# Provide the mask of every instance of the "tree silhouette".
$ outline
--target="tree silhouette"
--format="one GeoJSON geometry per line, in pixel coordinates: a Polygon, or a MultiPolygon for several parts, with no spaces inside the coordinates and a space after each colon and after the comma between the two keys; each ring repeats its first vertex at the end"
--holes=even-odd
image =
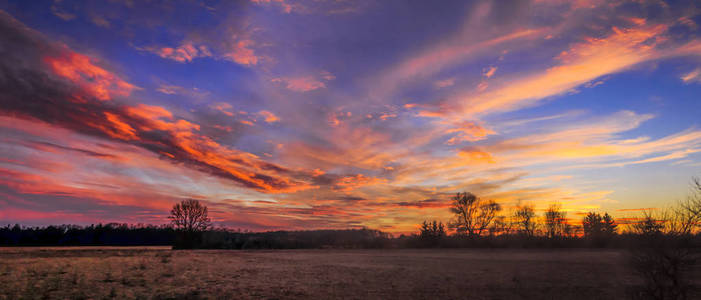
{"type": "Polygon", "coordinates": [[[617,225],[611,216],[607,212],[602,216],[600,213],[590,212],[582,219],[582,227],[585,239],[586,238],[598,246],[603,246],[616,235],[617,225]]]}
{"type": "Polygon", "coordinates": [[[607,212],[603,216],[598,213],[593,212],[589,212],[582,221],[582,227],[584,232],[584,236],[590,238],[605,237],[609,237],[615,235],[616,231],[617,225],[611,216],[607,212]]]}
{"type": "Polygon", "coordinates": [[[689,235],[694,233],[701,225],[701,179],[697,177],[693,177],[692,180],[690,193],[686,199],[679,202],[673,212],[673,216],[670,221],[671,233],[678,235],[689,235]]]}
{"type": "Polygon", "coordinates": [[[200,203],[198,200],[188,199],[174,205],[168,218],[171,219],[171,222],[179,233],[175,243],[175,248],[194,248],[199,244],[201,237],[200,233],[210,227],[211,224],[208,215],[208,208],[200,203]]]}
{"type": "Polygon", "coordinates": [[[442,222],[438,222],[434,220],[433,222],[424,221],[421,225],[419,238],[423,246],[438,246],[441,240],[446,237],[446,233],[445,228],[442,222]]]}
{"type": "Polygon", "coordinates": [[[495,235],[510,234],[512,231],[512,226],[511,222],[508,221],[506,216],[497,216],[493,221],[491,227],[490,225],[489,231],[490,235],[495,235]]]}
{"type": "Polygon", "coordinates": [[[438,222],[434,220],[433,222],[424,221],[421,226],[420,236],[423,238],[441,238],[446,236],[445,228],[442,222],[438,222]]]}
{"type": "Polygon", "coordinates": [[[518,207],[514,215],[514,221],[515,225],[520,233],[528,237],[534,236],[536,227],[535,216],[535,211],[533,205],[524,205],[518,207]]]}
{"type": "Polygon", "coordinates": [[[492,200],[484,200],[468,192],[458,193],[453,199],[453,206],[450,211],[455,214],[455,218],[449,225],[456,230],[459,234],[466,234],[470,237],[474,237],[481,236],[489,226],[496,215],[501,209],[500,205],[492,200]]]}
{"type": "Polygon", "coordinates": [[[554,238],[559,237],[567,233],[568,229],[566,222],[566,212],[560,210],[562,205],[556,204],[552,204],[548,209],[545,214],[545,224],[547,236],[550,238],[554,238]]]}
{"type": "Polygon", "coordinates": [[[649,211],[644,211],[642,220],[633,224],[631,228],[633,232],[638,234],[644,237],[655,237],[660,235],[664,233],[665,228],[665,224],[668,220],[666,216],[660,216],[656,217],[649,211]]]}

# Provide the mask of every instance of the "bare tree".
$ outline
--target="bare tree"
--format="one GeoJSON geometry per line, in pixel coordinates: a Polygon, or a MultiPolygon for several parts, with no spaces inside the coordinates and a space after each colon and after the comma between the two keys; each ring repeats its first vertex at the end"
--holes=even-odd
{"type": "Polygon", "coordinates": [[[535,234],[536,225],[535,218],[535,211],[533,205],[523,205],[517,207],[516,211],[513,217],[514,223],[518,230],[518,232],[526,236],[531,237],[535,234]]]}
{"type": "Polygon", "coordinates": [[[512,224],[508,221],[506,216],[498,216],[493,220],[492,224],[489,229],[489,234],[492,235],[496,235],[511,234],[512,230],[512,224]]]}
{"type": "Polygon", "coordinates": [[[670,232],[677,235],[688,235],[693,234],[698,227],[701,226],[701,179],[697,177],[692,177],[691,188],[690,193],[685,200],[679,202],[677,206],[674,210],[672,218],[670,218],[670,232]]]}
{"type": "Polygon", "coordinates": [[[171,211],[171,215],[168,217],[176,229],[188,232],[204,231],[211,225],[210,220],[208,217],[208,208],[200,203],[198,200],[188,199],[174,205],[171,211]]]}
{"type": "Polygon", "coordinates": [[[666,212],[661,213],[656,215],[652,213],[652,211],[647,210],[643,212],[643,216],[641,220],[631,225],[632,232],[639,235],[647,237],[651,237],[660,235],[666,232],[666,228],[665,224],[668,222],[668,218],[666,212]]]}
{"type": "Polygon", "coordinates": [[[568,230],[566,222],[566,212],[561,211],[561,204],[552,204],[545,213],[545,224],[547,236],[550,238],[560,237],[565,234],[568,230]]]}
{"type": "Polygon", "coordinates": [[[500,205],[492,200],[485,200],[480,198],[469,192],[459,193],[453,198],[453,206],[450,211],[455,214],[455,218],[450,224],[451,227],[456,229],[457,233],[466,234],[471,237],[480,236],[489,226],[496,215],[501,209],[500,205]]]}
{"type": "Polygon", "coordinates": [[[678,207],[672,210],[659,212],[654,214],[650,211],[645,211],[642,220],[632,225],[632,231],[639,235],[636,246],[629,249],[631,262],[633,269],[643,280],[643,284],[637,288],[638,296],[652,299],[688,299],[688,292],[693,281],[693,266],[698,257],[696,253],[690,250],[680,235],[685,230],[679,227],[684,219],[676,214],[680,211],[678,207]]]}

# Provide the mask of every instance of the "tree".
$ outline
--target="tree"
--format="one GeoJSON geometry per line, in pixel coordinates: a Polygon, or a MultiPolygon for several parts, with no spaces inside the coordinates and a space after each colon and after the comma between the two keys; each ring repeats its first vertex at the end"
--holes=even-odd
{"type": "Polygon", "coordinates": [[[451,227],[456,229],[459,234],[466,234],[470,237],[480,236],[487,229],[497,213],[501,210],[501,206],[492,200],[484,200],[467,191],[463,193],[458,193],[453,199],[453,206],[451,210],[455,215],[454,221],[450,223],[451,227]]]}
{"type": "Polygon", "coordinates": [[[521,206],[518,206],[513,218],[514,218],[514,222],[520,234],[531,237],[535,234],[536,225],[535,220],[535,211],[533,205],[525,205],[521,206]]]}
{"type": "Polygon", "coordinates": [[[697,177],[692,177],[691,188],[690,193],[685,200],[679,202],[673,212],[673,216],[670,220],[670,229],[671,233],[678,235],[689,235],[694,233],[699,226],[701,226],[701,179],[697,177]]]}
{"type": "Polygon", "coordinates": [[[423,238],[441,238],[446,236],[445,228],[442,222],[438,222],[434,220],[433,222],[424,221],[421,226],[420,236],[423,238]]]}
{"type": "Polygon", "coordinates": [[[560,210],[562,205],[556,204],[552,204],[548,209],[545,214],[545,224],[547,236],[551,238],[561,237],[562,235],[566,234],[568,230],[566,222],[566,212],[560,210]]]}
{"type": "Polygon", "coordinates": [[[176,239],[175,248],[193,248],[199,244],[201,237],[201,232],[207,230],[211,224],[208,215],[208,208],[200,203],[198,200],[188,199],[174,205],[168,218],[171,219],[171,222],[179,233],[176,239]]]}
{"type": "Polygon", "coordinates": [[[493,220],[492,224],[489,229],[489,234],[492,235],[497,235],[495,236],[506,234],[511,234],[512,230],[512,224],[508,221],[506,216],[498,216],[493,220]]]}
{"type": "Polygon", "coordinates": [[[617,225],[611,216],[607,212],[602,216],[600,213],[590,212],[582,219],[582,227],[585,237],[599,246],[605,245],[612,237],[616,235],[617,225]]]}
{"type": "Polygon", "coordinates": [[[602,227],[601,231],[605,236],[609,237],[613,236],[617,234],[617,225],[612,217],[607,213],[606,212],[602,218],[602,227]]]}
{"type": "Polygon", "coordinates": [[[659,236],[663,234],[665,230],[665,224],[668,220],[665,214],[657,217],[653,215],[650,211],[643,212],[643,216],[642,220],[633,224],[632,227],[633,232],[646,237],[655,237],[659,236]]]}
{"type": "Polygon", "coordinates": [[[174,205],[171,211],[169,218],[176,229],[190,232],[206,230],[210,225],[210,220],[208,217],[208,208],[200,203],[198,200],[188,199],[174,205]]]}
{"type": "Polygon", "coordinates": [[[445,227],[442,222],[438,222],[434,220],[433,222],[424,221],[421,225],[419,238],[423,246],[437,246],[440,242],[446,235],[445,227]]]}

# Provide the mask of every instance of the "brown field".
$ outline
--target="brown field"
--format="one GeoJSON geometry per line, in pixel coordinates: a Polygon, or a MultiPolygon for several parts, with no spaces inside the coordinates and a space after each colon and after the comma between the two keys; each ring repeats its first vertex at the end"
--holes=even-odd
{"type": "Polygon", "coordinates": [[[0,299],[132,299],[239,299],[243,298],[288,299],[306,298],[383,299],[611,299],[629,298],[626,290],[639,282],[626,265],[626,252],[614,250],[495,250],[491,249],[451,250],[290,250],[256,251],[214,250],[177,251],[156,247],[129,248],[76,247],[72,248],[0,248],[0,299]]]}

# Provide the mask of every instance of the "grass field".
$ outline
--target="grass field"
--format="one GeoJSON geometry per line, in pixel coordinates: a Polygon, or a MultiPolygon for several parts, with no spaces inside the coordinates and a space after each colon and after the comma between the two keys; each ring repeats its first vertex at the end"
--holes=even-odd
{"type": "Polygon", "coordinates": [[[626,253],[615,250],[515,250],[511,249],[447,250],[304,250],[238,251],[216,250],[172,251],[167,248],[151,247],[133,248],[78,247],[74,248],[0,248],[0,299],[120,299],[129,298],[152,299],[234,299],[247,298],[280,299],[312,298],[389,299],[613,299],[628,298],[627,289],[639,281],[626,265],[626,253]]]}

